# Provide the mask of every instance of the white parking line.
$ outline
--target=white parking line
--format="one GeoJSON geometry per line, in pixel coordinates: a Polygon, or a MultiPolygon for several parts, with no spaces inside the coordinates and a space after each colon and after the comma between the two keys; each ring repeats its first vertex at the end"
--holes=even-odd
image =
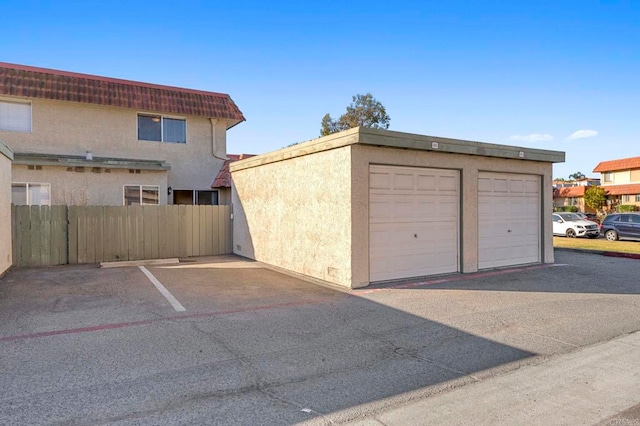
{"type": "Polygon", "coordinates": [[[169,302],[177,312],[187,311],[174,296],[156,279],[154,275],[143,266],[137,266],[147,277],[154,285],[160,292],[169,302]]]}

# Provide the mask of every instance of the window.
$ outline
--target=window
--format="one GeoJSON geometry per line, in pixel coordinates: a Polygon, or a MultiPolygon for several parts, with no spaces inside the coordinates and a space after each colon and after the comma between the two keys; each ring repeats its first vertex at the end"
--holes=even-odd
{"type": "Polygon", "coordinates": [[[628,195],[623,195],[622,197],[622,201],[625,203],[630,202],[630,196],[628,195]]]}
{"type": "Polygon", "coordinates": [[[173,190],[173,204],[196,205],[219,205],[219,196],[218,191],[214,190],[173,190]]]}
{"type": "Polygon", "coordinates": [[[610,183],[613,182],[613,173],[611,172],[604,172],[603,175],[603,181],[606,182],[610,183]]]}
{"type": "Polygon", "coordinates": [[[15,205],[50,205],[50,184],[46,183],[12,183],[12,203],[15,205]]]}
{"type": "Polygon", "coordinates": [[[133,185],[125,185],[123,190],[124,196],[124,205],[159,205],[159,186],[133,185]]]}
{"type": "Polygon", "coordinates": [[[32,127],[31,118],[31,103],[23,101],[16,101],[0,100],[0,130],[20,132],[31,132],[32,127]]]}
{"type": "Polygon", "coordinates": [[[138,140],[154,141],[180,143],[186,143],[186,120],[184,119],[165,117],[157,115],[148,115],[138,114],[138,140]]]}
{"type": "Polygon", "coordinates": [[[218,205],[218,191],[195,191],[196,199],[195,204],[200,205],[218,205]]]}
{"type": "Polygon", "coordinates": [[[635,202],[640,202],[640,194],[636,194],[638,195],[635,195],[635,202]]]}

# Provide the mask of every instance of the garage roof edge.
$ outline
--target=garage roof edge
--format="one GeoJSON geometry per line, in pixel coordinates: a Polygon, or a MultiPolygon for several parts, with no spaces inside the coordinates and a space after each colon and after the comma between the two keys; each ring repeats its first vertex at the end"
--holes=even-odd
{"type": "Polygon", "coordinates": [[[338,133],[301,143],[282,149],[235,162],[230,165],[231,172],[259,166],[315,153],[357,144],[383,147],[481,156],[553,163],[560,163],[565,161],[565,153],[561,151],[554,151],[495,144],[431,136],[377,129],[358,127],[338,133]]]}

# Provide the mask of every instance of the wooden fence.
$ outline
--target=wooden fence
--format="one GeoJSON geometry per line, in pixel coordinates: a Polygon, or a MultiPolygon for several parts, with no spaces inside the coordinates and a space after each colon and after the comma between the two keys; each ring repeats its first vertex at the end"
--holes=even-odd
{"type": "Polygon", "coordinates": [[[171,205],[167,206],[125,206],[121,207],[89,206],[12,206],[13,265],[18,266],[32,266],[102,262],[227,254],[232,252],[231,206],[212,206],[171,205]]]}

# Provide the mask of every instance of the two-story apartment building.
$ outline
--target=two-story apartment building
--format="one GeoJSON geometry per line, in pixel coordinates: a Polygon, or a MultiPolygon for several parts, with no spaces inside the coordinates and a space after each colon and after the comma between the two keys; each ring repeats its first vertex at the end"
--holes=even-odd
{"type": "Polygon", "coordinates": [[[605,189],[610,207],[614,207],[623,204],[640,206],[640,157],[627,158],[600,162],[592,171],[601,174],[601,186],[605,189]]]}
{"type": "Polygon", "coordinates": [[[0,140],[14,151],[12,171],[12,200],[14,204],[119,205],[142,204],[218,204],[218,191],[211,188],[211,184],[226,160],[226,131],[246,119],[228,94],[172,87],[5,63],[0,63],[0,140]]]}

